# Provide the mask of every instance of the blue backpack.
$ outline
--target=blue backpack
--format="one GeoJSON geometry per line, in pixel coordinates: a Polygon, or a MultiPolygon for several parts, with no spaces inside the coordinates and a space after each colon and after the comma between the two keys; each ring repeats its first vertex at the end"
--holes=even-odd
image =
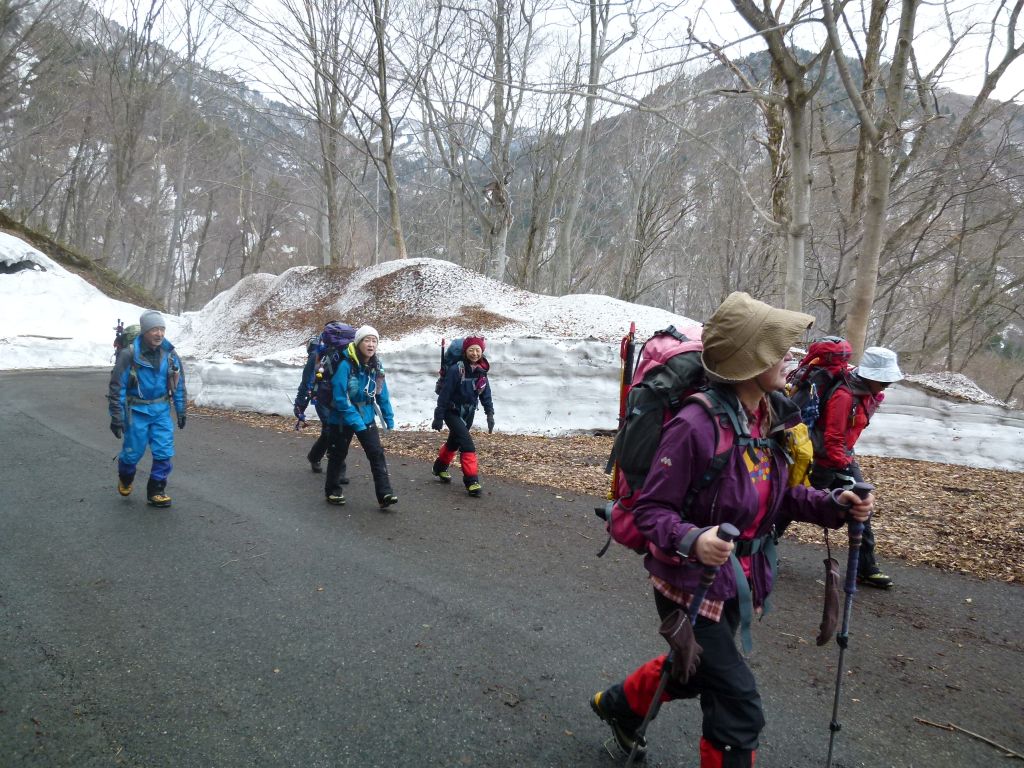
{"type": "Polygon", "coordinates": [[[445,345],[445,341],[442,337],[441,344],[441,352],[440,367],[438,373],[438,378],[435,385],[435,394],[440,394],[443,387],[445,378],[448,370],[452,365],[461,365],[463,351],[464,339],[460,338],[453,339],[446,349],[445,345]]]}

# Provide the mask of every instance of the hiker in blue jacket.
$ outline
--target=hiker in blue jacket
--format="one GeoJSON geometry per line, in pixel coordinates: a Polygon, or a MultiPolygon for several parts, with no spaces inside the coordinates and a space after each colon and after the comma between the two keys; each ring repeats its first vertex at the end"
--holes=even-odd
{"type": "Polygon", "coordinates": [[[469,336],[464,339],[462,359],[449,367],[437,399],[432,428],[438,432],[446,424],[449,430],[447,441],[441,446],[431,472],[444,483],[451,483],[450,465],[457,453],[461,453],[461,462],[464,484],[469,495],[476,497],[482,494],[476,449],[470,431],[478,405],[482,404],[485,412],[489,434],[494,428],[494,411],[491,391],[487,377],[490,365],[484,356],[485,340],[482,336],[469,336]]]}
{"type": "Polygon", "coordinates": [[[111,375],[108,396],[111,432],[124,442],[118,458],[118,492],[126,498],[131,493],[138,463],[149,445],[153,461],[147,488],[148,504],[158,507],[169,507],[172,501],[165,491],[174,453],[174,423],[170,413],[172,399],[179,429],[184,429],[186,421],[186,391],[182,364],[173,346],[164,336],[166,324],[161,312],[147,309],[140,317],[140,334],[127,346],[118,353],[111,375]]]}
{"type": "MultiPolygon", "coordinates": [[[[318,333],[307,341],[307,360],[302,373],[292,411],[298,421],[297,429],[306,425],[305,413],[310,402],[311,395],[315,388],[315,376],[321,337],[318,333]]],[[[326,454],[329,440],[329,430],[327,422],[327,411],[314,399],[313,404],[320,423],[320,434],[307,454],[307,460],[313,473],[323,472],[322,461],[326,454]]],[[[340,484],[347,484],[348,480],[345,476],[345,467],[341,466],[340,484]]]]}
{"type": "Polygon", "coordinates": [[[394,417],[383,367],[376,354],[379,334],[372,326],[364,325],[357,330],[353,341],[348,347],[332,379],[333,403],[326,417],[330,426],[327,454],[328,458],[325,487],[327,502],[340,505],[345,503],[340,480],[352,436],[356,437],[363,448],[370,464],[377,501],[382,509],[397,503],[398,499],[391,487],[385,455],[376,423],[378,416],[388,430],[394,429],[394,417]]]}

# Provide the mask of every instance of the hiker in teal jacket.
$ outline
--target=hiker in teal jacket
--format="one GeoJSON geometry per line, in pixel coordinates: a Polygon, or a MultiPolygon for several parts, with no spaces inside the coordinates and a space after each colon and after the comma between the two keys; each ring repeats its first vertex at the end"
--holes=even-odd
{"type": "Polygon", "coordinates": [[[353,435],[360,441],[370,463],[377,501],[382,509],[395,504],[398,500],[391,487],[384,451],[376,423],[377,416],[389,430],[394,428],[394,418],[383,367],[376,354],[379,336],[374,328],[364,325],[357,330],[354,341],[349,345],[332,379],[333,401],[327,417],[330,431],[325,489],[328,503],[345,504],[345,498],[341,490],[341,473],[346,461],[348,449],[353,435]]]}
{"type": "Polygon", "coordinates": [[[119,352],[111,375],[108,396],[111,432],[124,442],[118,458],[118,491],[123,497],[131,494],[138,463],[149,445],[153,461],[147,488],[147,500],[152,506],[169,507],[172,501],[165,491],[174,453],[174,422],[171,416],[171,401],[174,406],[178,428],[184,429],[186,421],[186,391],[182,364],[172,344],[164,337],[165,323],[163,316],[156,310],[148,310],[140,316],[140,333],[131,344],[119,352]]]}

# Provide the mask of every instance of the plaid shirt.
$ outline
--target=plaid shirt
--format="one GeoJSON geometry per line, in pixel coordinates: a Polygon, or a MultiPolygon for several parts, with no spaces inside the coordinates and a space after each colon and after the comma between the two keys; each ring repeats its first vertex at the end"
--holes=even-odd
{"type": "MultiPolygon", "coordinates": [[[[650,578],[655,589],[665,597],[682,606],[688,610],[693,596],[651,574],[650,578]]],[[[698,610],[698,615],[715,622],[721,621],[725,601],[712,600],[704,599],[698,610]]]]}

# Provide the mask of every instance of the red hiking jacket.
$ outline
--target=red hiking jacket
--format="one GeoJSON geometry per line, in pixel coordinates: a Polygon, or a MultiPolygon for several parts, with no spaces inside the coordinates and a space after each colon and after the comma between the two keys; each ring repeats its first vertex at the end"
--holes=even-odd
{"type": "Polygon", "coordinates": [[[883,395],[876,396],[857,387],[853,389],[842,383],[828,399],[818,423],[823,435],[824,456],[815,456],[815,461],[818,465],[832,469],[843,470],[854,460],[854,446],[881,402],[883,395]]]}

